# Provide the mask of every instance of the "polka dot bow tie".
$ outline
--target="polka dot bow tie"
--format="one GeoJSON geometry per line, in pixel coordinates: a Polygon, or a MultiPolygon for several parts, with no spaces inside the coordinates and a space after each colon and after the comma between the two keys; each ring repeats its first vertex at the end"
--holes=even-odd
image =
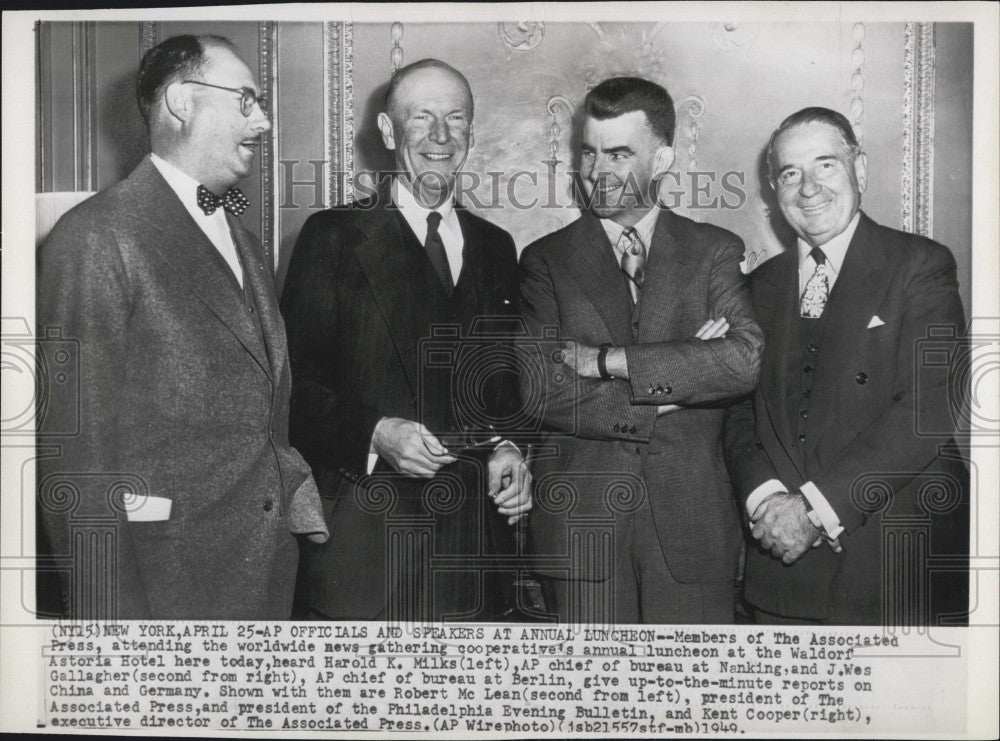
{"type": "Polygon", "coordinates": [[[236,216],[242,215],[249,205],[249,201],[238,188],[231,188],[222,196],[217,196],[202,185],[199,185],[197,191],[197,203],[206,215],[211,215],[220,207],[236,216]]]}

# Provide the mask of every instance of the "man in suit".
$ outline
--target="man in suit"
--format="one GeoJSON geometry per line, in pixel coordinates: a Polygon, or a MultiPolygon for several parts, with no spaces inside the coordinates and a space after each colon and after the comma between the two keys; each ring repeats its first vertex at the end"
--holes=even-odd
{"type": "Polygon", "coordinates": [[[473,142],[473,99],[466,77],[441,61],[426,58],[398,70],[392,78],[378,123],[383,143],[395,156],[398,176],[380,185],[374,197],[311,215],[297,239],[282,297],[294,373],[291,436],[315,471],[332,537],[323,547],[304,544],[299,595],[303,617],[347,619],[480,619],[497,616],[502,609],[490,556],[530,506],[530,475],[517,446],[491,438],[517,425],[516,369],[507,367],[501,348],[510,319],[517,319],[516,252],[510,235],[454,202],[454,181],[473,142]]]}
{"type": "Polygon", "coordinates": [[[961,336],[964,320],[952,254],[940,244],[878,225],[859,210],[867,182],[867,160],[847,119],[826,108],[806,108],[787,118],[772,135],[766,152],[770,178],[781,212],[798,237],[797,245],[759,267],[752,275],[753,301],[766,341],[760,383],[751,401],[735,408],[727,428],[730,465],[758,547],[750,547],[745,577],[746,595],[762,623],[927,623],[933,615],[966,612],[967,576],[960,560],[968,541],[968,475],[952,443],[948,369],[921,362],[920,341],[961,336]],[[934,575],[925,568],[927,556],[953,556],[947,571],[934,575]],[[930,550],[896,548],[905,539],[930,550]]]}
{"type": "Polygon", "coordinates": [[[72,618],[289,619],[298,557],[293,530],[325,538],[316,485],[304,460],[287,442],[287,422],[290,378],[285,335],[270,272],[261,244],[228,212],[241,212],[247,201],[232,185],[249,174],[255,153],[270,125],[252,73],[228,39],[186,35],[169,38],[145,54],[138,73],[137,102],[149,128],[152,153],[125,180],[74,208],[59,221],[38,255],[37,323],[79,341],[79,402],[45,410],[60,430],[59,420],[79,419],[79,434],[63,442],[56,456],[40,451],[39,480],[41,507],[57,555],[72,557],[72,574],[66,577],[66,611],[72,618]],[[103,525],[109,525],[114,544],[107,550],[103,525]]]}
{"type": "Polygon", "coordinates": [[[544,422],[551,434],[536,460],[536,507],[532,522],[534,552],[554,594],[559,620],[576,622],[731,623],[734,618],[734,588],[741,540],[737,511],[722,457],[721,434],[725,400],[744,395],[756,382],[762,342],[740,268],[744,249],[740,238],[720,228],[691,221],[660,206],[656,192],[659,179],[673,162],[674,103],[665,89],[645,79],[622,77],[606,80],[591,90],[584,103],[581,173],[590,207],[578,220],[528,246],[521,257],[521,307],[533,335],[543,337],[547,328],[558,327],[561,338],[571,341],[563,353],[546,353],[536,374],[524,374],[522,385],[526,398],[539,378],[544,379],[544,422]],[[542,458],[545,447],[556,453],[542,458]],[[571,368],[576,381],[566,381],[571,368]]]}

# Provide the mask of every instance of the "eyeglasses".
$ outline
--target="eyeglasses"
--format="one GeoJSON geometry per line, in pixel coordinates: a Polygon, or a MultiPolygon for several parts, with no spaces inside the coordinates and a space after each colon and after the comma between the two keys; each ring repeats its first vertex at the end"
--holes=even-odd
{"type": "Polygon", "coordinates": [[[269,106],[267,98],[262,96],[258,96],[252,89],[246,87],[236,88],[227,87],[194,80],[183,80],[181,84],[195,84],[236,93],[240,94],[240,108],[241,112],[244,117],[249,117],[253,110],[255,104],[259,105],[262,112],[267,116],[269,112],[269,106]]]}

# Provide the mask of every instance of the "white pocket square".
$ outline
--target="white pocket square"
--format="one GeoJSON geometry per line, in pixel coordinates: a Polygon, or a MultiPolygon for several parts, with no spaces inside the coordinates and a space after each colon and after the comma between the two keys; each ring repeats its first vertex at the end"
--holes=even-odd
{"type": "Polygon", "coordinates": [[[166,521],[170,519],[172,500],[161,497],[138,495],[133,498],[127,499],[124,503],[127,520],[131,522],[143,522],[166,521]]]}
{"type": "Polygon", "coordinates": [[[882,326],[886,323],[880,319],[878,315],[874,315],[869,322],[867,326],[868,329],[874,328],[882,326]]]}

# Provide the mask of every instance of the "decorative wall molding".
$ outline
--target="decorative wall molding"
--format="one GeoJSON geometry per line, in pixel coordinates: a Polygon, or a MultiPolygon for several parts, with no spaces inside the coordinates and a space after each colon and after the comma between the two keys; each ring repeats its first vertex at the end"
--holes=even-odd
{"type": "Polygon", "coordinates": [[[901,226],[905,231],[931,237],[933,233],[934,90],[935,74],[935,28],[933,23],[908,22],[905,26],[903,98],[903,125],[901,195],[901,226]]]}
{"type": "Polygon", "coordinates": [[[558,166],[562,161],[557,158],[561,142],[562,128],[559,123],[560,115],[565,114],[570,121],[575,111],[575,106],[567,97],[560,95],[553,95],[547,101],[546,108],[551,118],[548,129],[549,139],[549,159],[542,161],[550,167],[550,172],[554,174],[558,166]]]}
{"type": "Polygon", "coordinates": [[[274,268],[278,268],[278,258],[276,249],[279,239],[276,216],[279,205],[275,185],[277,181],[275,149],[278,141],[278,104],[276,82],[278,78],[278,35],[277,24],[271,20],[258,23],[259,47],[259,60],[258,77],[261,95],[269,101],[270,107],[268,111],[272,126],[262,143],[260,166],[261,218],[260,229],[261,241],[266,254],[270,259],[274,268]]]}
{"type": "Polygon", "coordinates": [[[398,22],[394,22],[390,29],[393,46],[390,52],[390,62],[393,74],[402,66],[404,56],[404,52],[401,44],[404,29],[402,23],[398,22]]]}
{"type": "Polygon", "coordinates": [[[865,59],[864,43],[866,36],[866,29],[864,23],[856,22],[853,28],[852,74],[851,85],[851,96],[850,111],[852,128],[858,141],[859,145],[863,145],[864,131],[864,105],[862,96],[865,85],[864,69],[865,59]]]}
{"type": "Polygon", "coordinates": [[[687,141],[687,166],[689,171],[697,170],[697,155],[701,125],[699,119],[704,115],[706,108],[706,102],[702,97],[694,95],[687,95],[676,107],[678,113],[686,112],[691,119],[690,124],[686,127],[687,141]]]}
{"type": "Polygon", "coordinates": [[[53,166],[50,145],[53,125],[49,102],[46,98],[52,88],[51,69],[51,24],[43,22],[35,22],[36,38],[36,147],[37,151],[36,164],[36,192],[52,192],[53,166]]]}
{"type": "Polygon", "coordinates": [[[140,59],[152,48],[160,42],[160,31],[158,22],[152,21],[144,21],[140,23],[139,35],[140,59]]]}
{"type": "Polygon", "coordinates": [[[733,21],[712,24],[711,39],[713,43],[720,51],[727,52],[742,50],[751,47],[755,41],[758,33],[758,28],[757,24],[740,23],[733,21]]]}
{"type": "Polygon", "coordinates": [[[324,68],[326,152],[328,171],[326,202],[329,206],[345,203],[353,190],[354,162],[354,107],[353,84],[353,25],[349,22],[327,22],[324,27],[324,68]]]}
{"type": "Polygon", "coordinates": [[[519,21],[511,23],[502,21],[497,23],[498,34],[506,49],[508,61],[511,57],[513,52],[523,52],[530,51],[538,47],[544,38],[545,32],[545,24],[541,22],[519,21]]]}
{"type": "Polygon", "coordinates": [[[93,95],[96,91],[96,22],[74,22],[72,27],[73,102],[74,160],[74,191],[97,191],[97,174],[95,165],[97,128],[94,118],[96,114],[93,95]]]}

